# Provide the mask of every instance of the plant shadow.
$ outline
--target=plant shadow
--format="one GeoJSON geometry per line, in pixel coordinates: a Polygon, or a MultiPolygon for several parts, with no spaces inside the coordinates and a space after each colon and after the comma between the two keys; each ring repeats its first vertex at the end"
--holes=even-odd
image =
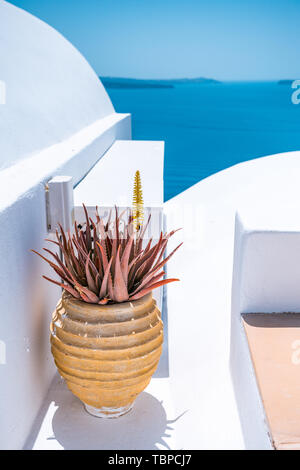
{"type": "Polygon", "coordinates": [[[116,419],[105,419],[92,416],[87,413],[81,401],[72,395],[60,378],[56,377],[52,388],[31,432],[31,436],[24,449],[34,449],[38,438],[38,448],[53,448],[61,448],[68,450],[170,450],[172,446],[174,430],[173,425],[182,415],[173,420],[168,420],[163,403],[147,392],[142,392],[137,398],[131,411],[127,414],[116,419]],[[51,419],[50,409],[55,410],[52,416],[52,431],[50,426],[45,434],[42,429],[44,421],[51,419]],[[40,443],[41,430],[43,435],[42,440],[45,444],[40,443]],[[57,441],[52,443],[48,441],[57,441]]]}
{"type": "Polygon", "coordinates": [[[68,404],[61,403],[55,413],[52,423],[54,438],[60,443],[63,448],[72,450],[76,449],[81,450],[103,449],[107,450],[114,449],[122,450],[141,449],[158,449],[157,445],[162,446],[168,450],[169,447],[165,439],[172,429],[167,421],[165,410],[160,402],[149,393],[143,392],[137,399],[131,412],[117,419],[106,419],[93,417],[86,412],[81,402],[75,397],[68,397],[68,404]]]}

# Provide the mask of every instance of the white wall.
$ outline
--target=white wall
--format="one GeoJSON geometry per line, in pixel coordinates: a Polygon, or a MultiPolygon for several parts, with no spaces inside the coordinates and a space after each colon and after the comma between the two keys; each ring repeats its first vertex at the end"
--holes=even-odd
{"type": "Polygon", "coordinates": [[[242,263],[242,268],[240,284],[240,312],[247,313],[300,312],[300,232],[263,232],[257,231],[244,234],[242,242],[240,263],[242,263]]]}
{"type": "MultiPolygon", "coordinates": [[[[246,449],[251,450],[263,450],[272,449],[271,442],[268,432],[269,432],[264,410],[258,389],[254,370],[251,359],[246,335],[243,327],[241,313],[243,314],[242,305],[244,297],[243,286],[245,282],[245,275],[247,278],[247,267],[244,257],[248,255],[246,247],[250,232],[246,230],[238,215],[235,222],[234,253],[233,278],[232,285],[231,326],[231,334],[230,365],[236,400],[238,408],[246,449]]],[[[259,271],[256,272],[259,278],[259,271]]]]}
{"type": "Polygon", "coordinates": [[[233,267],[232,301],[231,356],[231,369],[247,448],[267,448],[271,447],[268,431],[267,421],[258,388],[247,340],[242,323],[241,314],[246,313],[265,313],[300,312],[300,219],[297,211],[291,200],[291,206],[281,207],[276,205],[265,208],[253,205],[243,209],[236,217],[234,269],[233,267]]]}
{"type": "Polygon", "coordinates": [[[0,329],[0,343],[5,345],[6,359],[0,363],[0,449],[19,449],[23,446],[52,379],[55,370],[49,347],[49,326],[51,314],[60,295],[60,289],[43,280],[40,276],[47,273],[47,267],[29,249],[34,248],[40,251],[47,236],[45,193],[45,183],[55,175],[62,174],[73,176],[74,184],[78,183],[102,156],[116,139],[131,139],[131,116],[115,114],[109,99],[96,75],[78,52],[54,30],[30,15],[0,0],[0,78],[7,81],[7,103],[0,106],[0,123],[1,129],[0,154],[10,166],[0,171],[0,287],[1,318],[0,329]]]}
{"type": "Polygon", "coordinates": [[[45,23],[24,11],[10,4],[0,0],[0,80],[6,83],[6,105],[0,105],[0,126],[1,130],[0,149],[0,168],[11,164],[70,136],[84,127],[114,112],[114,108],[96,74],[77,50],[56,31],[45,23]]]}

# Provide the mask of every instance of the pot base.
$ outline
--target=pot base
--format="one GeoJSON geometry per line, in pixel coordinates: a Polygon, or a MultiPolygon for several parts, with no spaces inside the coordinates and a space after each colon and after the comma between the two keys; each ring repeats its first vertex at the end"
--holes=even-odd
{"type": "Polygon", "coordinates": [[[117,418],[124,415],[128,413],[132,410],[133,406],[133,402],[129,405],[123,407],[117,408],[106,408],[108,407],[96,408],[94,407],[84,403],[84,406],[86,410],[89,414],[99,418],[107,418],[111,419],[113,418],[117,418]]]}

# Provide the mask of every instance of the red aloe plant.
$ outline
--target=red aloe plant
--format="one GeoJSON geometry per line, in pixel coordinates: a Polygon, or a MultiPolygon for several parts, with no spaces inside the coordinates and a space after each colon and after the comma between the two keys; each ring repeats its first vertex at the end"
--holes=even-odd
{"type": "Polygon", "coordinates": [[[122,234],[120,228],[120,217],[116,207],[115,212],[114,230],[110,230],[110,220],[105,224],[96,211],[96,218],[94,222],[89,216],[86,208],[83,204],[86,220],[84,226],[79,228],[75,221],[73,235],[64,232],[63,228],[59,225],[60,231],[56,231],[57,241],[47,240],[59,247],[63,256],[63,261],[59,255],[48,249],[44,249],[53,259],[53,261],[34,250],[33,251],[49,264],[60,278],[61,282],[42,276],[47,280],[62,287],[74,297],[85,302],[99,304],[116,303],[139,299],[154,289],[165,284],[179,280],[177,279],[161,279],[165,273],[162,269],[165,264],[173,255],[182,243],[177,246],[164,260],[163,256],[169,239],[177,230],[165,234],[161,233],[158,242],[152,246],[152,238],[143,249],[143,240],[150,218],[143,228],[136,233],[133,228],[132,215],[129,216],[122,234]]]}

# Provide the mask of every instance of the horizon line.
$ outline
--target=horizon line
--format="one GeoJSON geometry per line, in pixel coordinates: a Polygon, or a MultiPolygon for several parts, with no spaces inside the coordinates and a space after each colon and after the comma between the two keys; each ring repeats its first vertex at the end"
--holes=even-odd
{"type": "Polygon", "coordinates": [[[180,77],[160,78],[138,77],[119,76],[115,75],[102,75],[98,74],[99,78],[120,79],[133,80],[156,81],[158,81],[193,80],[201,79],[206,80],[210,80],[224,82],[253,82],[288,81],[293,81],[298,79],[296,78],[287,77],[281,78],[258,78],[240,79],[236,78],[228,79],[220,79],[209,77],[200,76],[190,77],[180,77]]]}

